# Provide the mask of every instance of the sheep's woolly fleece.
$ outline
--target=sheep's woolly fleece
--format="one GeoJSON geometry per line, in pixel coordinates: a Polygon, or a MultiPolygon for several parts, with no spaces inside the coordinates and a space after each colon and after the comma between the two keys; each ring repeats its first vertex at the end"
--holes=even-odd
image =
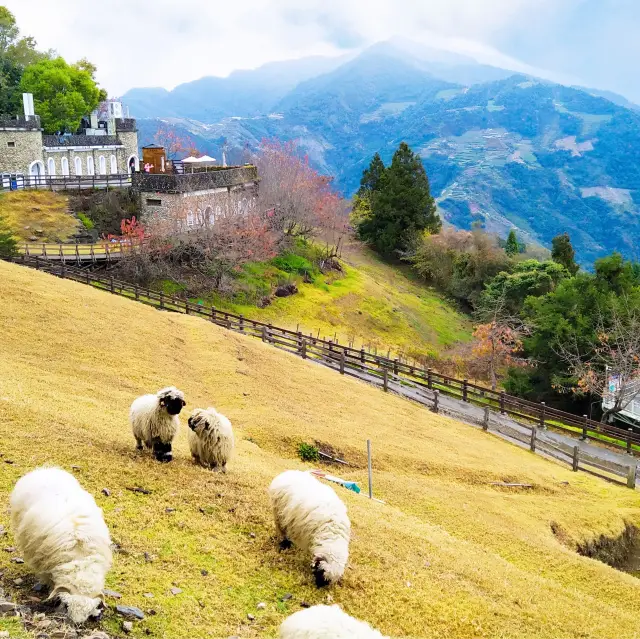
{"type": "Polygon", "coordinates": [[[323,605],[318,605],[295,613],[287,618],[280,626],[280,639],[385,639],[382,634],[363,621],[358,620],[343,612],[338,605],[329,606],[323,605]]]}
{"type": "Polygon", "coordinates": [[[195,409],[188,421],[189,427],[188,436],[191,453],[196,462],[206,467],[226,469],[226,465],[231,455],[234,445],[233,429],[230,421],[223,415],[217,412],[212,406],[206,409],[195,409]]]}
{"type": "Polygon", "coordinates": [[[318,586],[336,582],[342,577],[348,561],[351,526],[346,507],[332,488],[323,484],[312,475],[306,472],[291,470],[280,474],[272,481],[269,490],[277,532],[281,535],[283,542],[289,541],[312,554],[312,565],[318,586]]]}
{"type": "Polygon", "coordinates": [[[16,484],[10,498],[11,520],[17,546],[23,554],[24,560],[30,569],[37,574],[39,579],[51,587],[50,598],[57,597],[66,605],[68,617],[75,623],[82,623],[90,616],[96,614],[101,601],[106,575],[111,566],[112,558],[109,532],[104,521],[102,512],[91,495],[83,489],[73,476],[58,468],[39,468],[22,477],[16,484]]]}

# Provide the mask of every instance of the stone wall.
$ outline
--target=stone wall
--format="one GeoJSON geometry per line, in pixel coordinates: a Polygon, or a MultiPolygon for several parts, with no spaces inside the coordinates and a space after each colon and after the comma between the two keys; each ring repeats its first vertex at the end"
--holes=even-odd
{"type": "Polygon", "coordinates": [[[34,161],[43,161],[42,140],[42,134],[40,130],[21,130],[0,129],[0,173],[22,173],[26,175],[29,173],[29,168],[34,161]]]}
{"type": "Polygon", "coordinates": [[[111,156],[115,154],[117,164],[115,173],[122,174],[126,173],[126,164],[125,151],[123,147],[112,149],[101,149],[97,147],[90,150],[80,151],[70,148],[59,147],[57,148],[45,148],[44,153],[44,162],[47,175],[51,174],[49,168],[49,158],[53,159],[55,167],[55,176],[63,176],[62,163],[62,157],[67,158],[69,170],[68,175],[73,176],[77,175],[75,167],[75,159],[80,157],[81,163],[81,175],[90,175],[86,164],[89,157],[93,158],[94,170],[95,175],[100,174],[100,156],[104,157],[106,164],[106,174],[112,174],[111,165],[111,156]]]}
{"type": "Polygon", "coordinates": [[[136,170],[139,170],[139,158],[138,141],[137,130],[131,131],[118,131],[118,137],[121,143],[124,147],[123,152],[123,156],[124,160],[123,165],[124,168],[123,173],[128,173],[128,161],[133,155],[138,161],[136,165],[136,170]]]}
{"type": "Polygon", "coordinates": [[[257,168],[251,166],[221,168],[204,172],[180,174],[159,174],[141,173],[133,176],[133,188],[139,192],[172,193],[182,193],[202,191],[208,191],[220,188],[224,188],[257,182],[258,178],[257,168]]]}

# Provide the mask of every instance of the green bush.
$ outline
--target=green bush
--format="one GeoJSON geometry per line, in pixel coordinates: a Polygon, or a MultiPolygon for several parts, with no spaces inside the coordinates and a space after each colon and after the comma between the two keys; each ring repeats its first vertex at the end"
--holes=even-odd
{"type": "Polygon", "coordinates": [[[94,228],[94,224],[84,213],[80,212],[77,215],[77,216],[87,230],[93,230],[94,228]]]}
{"type": "Polygon", "coordinates": [[[303,275],[312,273],[314,269],[313,264],[308,260],[302,256],[291,253],[287,253],[273,258],[271,263],[279,269],[287,273],[303,275]]]}
{"type": "Polygon", "coordinates": [[[319,460],[319,450],[316,446],[302,442],[298,445],[298,453],[302,461],[315,462],[319,460]]]}

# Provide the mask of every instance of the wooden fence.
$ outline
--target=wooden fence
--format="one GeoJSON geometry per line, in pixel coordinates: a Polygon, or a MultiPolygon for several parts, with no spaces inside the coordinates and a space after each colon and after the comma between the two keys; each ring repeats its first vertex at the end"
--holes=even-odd
{"type": "Polygon", "coordinates": [[[45,176],[17,175],[1,174],[0,179],[0,191],[27,190],[39,189],[60,191],[73,190],[88,190],[92,189],[107,190],[111,188],[123,188],[131,186],[131,174],[90,175],[78,176],[45,176]]]}
{"type": "MultiPolygon", "coordinates": [[[[625,479],[630,486],[635,487],[636,461],[631,457],[629,465],[607,463],[563,446],[540,441],[535,435],[539,429],[551,428],[574,436],[579,434],[583,440],[591,439],[624,451],[630,456],[640,454],[640,434],[630,429],[626,430],[548,407],[543,403],[531,402],[433,371],[374,354],[301,332],[282,328],[209,306],[194,303],[154,290],[67,266],[64,261],[56,263],[38,257],[21,255],[11,258],[12,261],[142,302],[158,309],[200,316],[222,327],[260,339],[266,343],[329,367],[345,375],[349,375],[380,387],[386,392],[392,391],[429,407],[436,413],[442,410],[441,394],[484,408],[484,418],[479,422],[488,427],[491,411],[498,414],[493,420],[494,429],[514,439],[528,443],[532,449],[562,461],[568,461],[576,471],[581,461],[599,470],[625,479]],[[527,431],[524,440],[521,431],[500,423],[500,416],[514,417],[527,431]]],[[[460,413],[468,422],[468,414],[460,413]]],[[[445,412],[456,412],[448,408],[445,412]]]]}
{"type": "Polygon", "coordinates": [[[33,258],[37,257],[55,261],[61,261],[65,263],[75,263],[79,265],[85,263],[110,262],[119,260],[126,254],[130,252],[138,245],[128,240],[123,240],[115,242],[100,242],[89,244],[28,243],[18,246],[18,253],[33,258]]]}

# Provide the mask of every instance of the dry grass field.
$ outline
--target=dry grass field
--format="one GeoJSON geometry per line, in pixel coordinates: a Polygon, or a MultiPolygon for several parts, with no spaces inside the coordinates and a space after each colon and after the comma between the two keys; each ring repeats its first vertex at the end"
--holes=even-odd
{"type": "MultiPolygon", "coordinates": [[[[16,479],[39,464],[55,464],[72,471],[99,502],[119,549],[107,586],[123,594],[121,603],[138,606],[149,614],[134,626],[133,637],[274,637],[282,618],[299,609],[301,602],[320,603],[329,595],[352,615],[365,619],[389,636],[452,639],[640,639],[640,580],[574,552],[577,543],[621,534],[626,522],[640,525],[639,493],[561,467],[466,425],[434,415],[416,405],[277,350],[254,339],[227,332],[200,319],[161,312],[93,289],[0,261],[0,462],[0,486],[0,523],[9,529],[6,501],[16,479]],[[305,468],[296,456],[297,443],[318,441],[331,445],[355,467],[333,471],[366,487],[365,439],[373,441],[375,494],[385,505],[337,487],[354,523],[350,566],[341,585],[317,591],[306,558],[295,549],[282,553],[277,550],[266,489],[274,475],[288,468],[305,468]],[[135,452],[126,414],[135,396],[173,383],[186,393],[187,409],[213,405],[230,417],[236,430],[237,449],[226,476],[195,467],[189,459],[184,426],[178,440],[173,464],[161,465],[135,452]],[[534,484],[528,491],[497,488],[489,482],[505,480],[534,484]],[[130,487],[148,488],[150,494],[133,493],[130,487]]],[[[31,595],[27,567],[10,563],[11,553],[0,552],[2,582],[21,601],[31,595]],[[13,587],[16,577],[25,577],[27,587],[13,587]]],[[[102,622],[106,632],[121,635],[120,619],[109,611],[102,622]]],[[[1,546],[12,544],[10,530],[1,546]]]]}

